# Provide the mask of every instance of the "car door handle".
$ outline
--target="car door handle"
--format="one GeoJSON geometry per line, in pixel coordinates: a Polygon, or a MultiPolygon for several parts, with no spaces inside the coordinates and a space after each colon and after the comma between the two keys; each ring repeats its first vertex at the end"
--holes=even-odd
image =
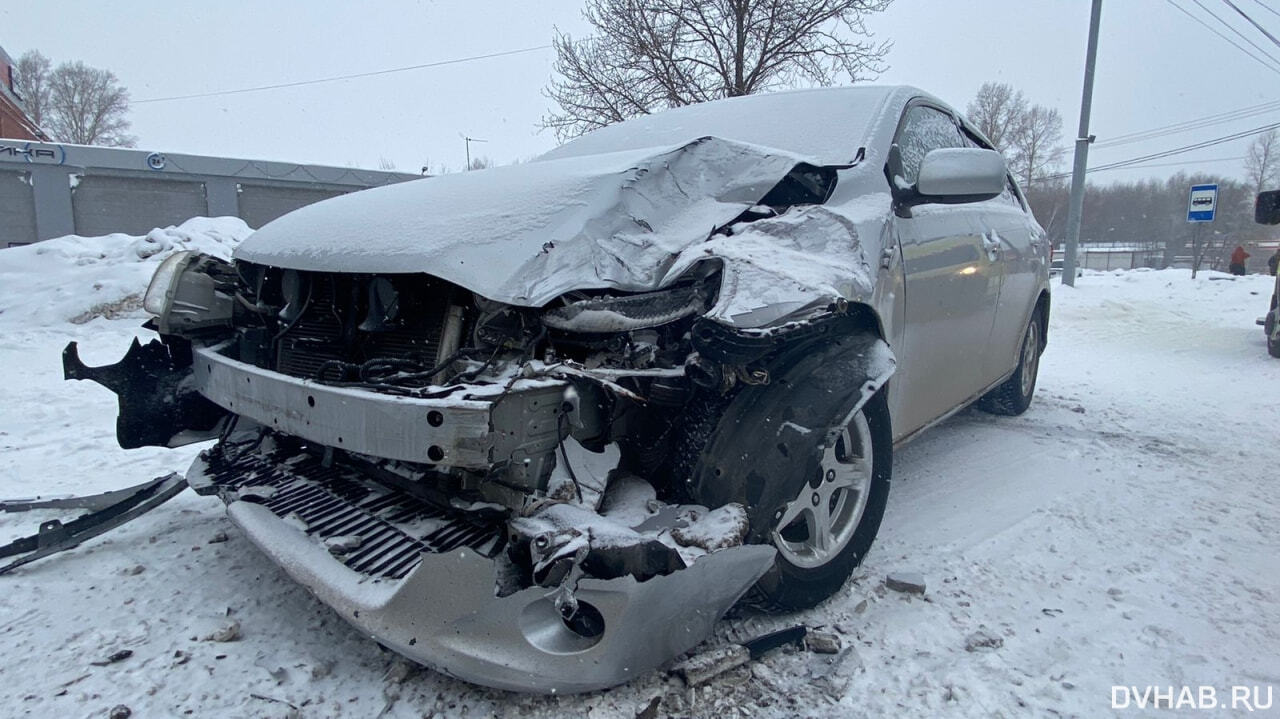
{"type": "Polygon", "coordinates": [[[896,243],[886,246],[882,251],[880,265],[882,269],[889,269],[891,266],[897,250],[896,243]]]}
{"type": "Polygon", "coordinates": [[[994,232],[984,232],[982,236],[983,238],[983,245],[991,260],[996,260],[1000,252],[1000,244],[994,232]]]}

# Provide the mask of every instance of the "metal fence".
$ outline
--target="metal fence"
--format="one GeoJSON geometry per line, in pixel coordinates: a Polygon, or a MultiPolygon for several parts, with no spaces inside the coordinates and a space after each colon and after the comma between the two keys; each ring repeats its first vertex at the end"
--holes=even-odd
{"type": "Polygon", "coordinates": [[[323,199],[366,188],[416,179],[419,175],[336,167],[152,152],[140,150],[19,141],[0,139],[0,247],[11,247],[70,234],[89,236],[118,232],[141,235],[153,228],[177,224],[193,216],[237,216],[254,229],[289,211],[323,199]]]}

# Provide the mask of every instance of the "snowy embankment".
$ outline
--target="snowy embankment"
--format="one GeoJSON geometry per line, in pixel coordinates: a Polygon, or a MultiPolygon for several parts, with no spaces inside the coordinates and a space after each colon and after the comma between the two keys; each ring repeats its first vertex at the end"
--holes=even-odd
{"type": "MultiPolygon", "coordinates": [[[[409,666],[355,632],[257,552],[226,520],[220,502],[188,493],[134,523],[70,552],[0,577],[0,714],[100,716],[119,703],[138,716],[284,716],[367,716],[488,715],[631,717],[659,697],[658,713],[695,716],[1109,716],[1113,685],[1213,685],[1224,700],[1233,684],[1280,690],[1280,506],[1276,500],[1280,470],[1280,361],[1269,358],[1254,318],[1265,310],[1272,278],[1164,271],[1085,275],[1074,289],[1055,287],[1053,318],[1036,401],[1023,418],[997,418],[967,410],[898,452],[888,512],[876,547],[844,591],[816,610],[786,617],[743,617],[723,622],[716,642],[799,623],[834,631],[849,650],[834,671],[825,656],[782,649],[692,691],[658,671],[611,691],[571,697],[528,697],[486,690],[409,666]],[[928,584],[923,598],[886,590],[883,580],[891,572],[919,572],[928,584]],[[106,666],[95,665],[123,649],[133,654],[106,666]]],[[[115,397],[94,383],[61,381],[60,349],[77,339],[90,365],[118,360],[143,318],[136,301],[160,256],[181,244],[224,254],[247,230],[233,220],[198,220],[142,238],[72,238],[0,253],[0,408],[0,496],[97,492],[187,468],[195,449],[121,451],[114,443],[115,397]]],[[[51,513],[0,515],[0,542],[28,533],[51,513]]]]}

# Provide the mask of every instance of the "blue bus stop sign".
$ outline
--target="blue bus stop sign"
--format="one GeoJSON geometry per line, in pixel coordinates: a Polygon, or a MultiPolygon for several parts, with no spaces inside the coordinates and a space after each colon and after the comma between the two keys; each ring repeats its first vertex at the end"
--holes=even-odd
{"type": "Polygon", "coordinates": [[[1200,185],[1194,185],[1190,188],[1187,217],[1187,223],[1213,222],[1215,216],[1218,191],[1218,184],[1204,184],[1200,185]]]}

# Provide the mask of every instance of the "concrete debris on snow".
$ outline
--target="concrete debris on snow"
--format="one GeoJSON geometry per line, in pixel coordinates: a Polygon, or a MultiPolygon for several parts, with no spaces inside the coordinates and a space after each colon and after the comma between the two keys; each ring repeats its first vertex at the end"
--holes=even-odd
{"type": "Polygon", "coordinates": [[[841,643],[839,637],[833,633],[811,630],[806,633],[804,641],[806,648],[813,652],[821,654],[837,654],[841,648],[841,643]]]}
{"type": "Polygon", "coordinates": [[[974,652],[997,649],[1002,647],[1004,643],[1004,639],[983,629],[980,629],[968,635],[965,640],[965,649],[969,652],[974,652]]]}
{"type": "Polygon", "coordinates": [[[925,581],[923,575],[913,572],[896,572],[888,575],[885,581],[885,585],[888,589],[903,593],[922,595],[925,593],[926,589],[925,581]]]}
{"type": "Polygon", "coordinates": [[[849,646],[833,654],[813,654],[808,662],[808,676],[811,682],[817,685],[831,699],[838,700],[845,695],[857,672],[863,668],[862,660],[855,647],[849,646]]]}
{"type": "Polygon", "coordinates": [[[750,654],[746,647],[736,644],[730,644],[699,653],[676,664],[672,671],[684,681],[687,686],[697,686],[722,673],[746,663],[750,660],[750,654]]]}
{"type": "Polygon", "coordinates": [[[225,642],[230,642],[235,641],[241,638],[241,626],[239,621],[235,619],[229,619],[212,632],[201,637],[202,641],[225,642]]]}
{"type": "MultiPolygon", "coordinates": [[[[784,618],[759,617],[751,635],[798,623],[846,627],[839,655],[777,650],[690,688],[658,671],[607,692],[568,697],[531,697],[484,690],[426,670],[404,678],[385,717],[517,715],[537,719],[568,715],[631,719],[659,695],[658,715],[702,717],[881,716],[1096,716],[1107,711],[1112,684],[1184,682],[1225,687],[1280,676],[1280,575],[1275,569],[1280,550],[1280,511],[1268,469],[1280,465],[1280,362],[1269,357],[1255,318],[1265,312],[1273,278],[1253,275],[1230,282],[1208,281],[1216,272],[1165,271],[1082,274],[1075,289],[1056,289],[1035,403],[1022,418],[998,418],[964,411],[895,452],[893,486],[879,538],[859,571],[881,578],[906,566],[930,579],[928,601],[882,601],[855,583],[817,608],[784,618]],[[966,651],[966,639],[984,624],[991,636],[1010,640],[997,650],[966,651]]],[[[220,501],[188,493],[111,534],[0,579],[0,631],[8,660],[0,666],[0,705],[34,716],[104,715],[121,700],[138,716],[283,716],[374,716],[386,706],[387,653],[345,624],[228,527],[220,501]],[[191,629],[211,608],[235,605],[245,628],[236,645],[200,643],[217,625],[191,629]],[[189,552],[220,530],[237,539],[212,551],[189,552]],[[136,657],[101,667],[84,666],[123,647],[136,657]],[[292,679],[281,684],[256,663],[289,669],[292,679]]],[[[116,398],[100,386],[61,380],[60,349],[74,339],[91,365],[115,361],[146,317],[123,300],[142,291],[164,253],[136,247],[145,238],[74,238],[0,252],[0,364],[8,373],[0,394],[0,454],[7,495],[89,494],[186,469],[200,448],[120,450],[115,443],[116,398]],[[120,313],[94,310],[116,302],[120,313]]],[[[231,247],[239,220],[217,219],[183,223],[183,246],[231,247]]],[[[29,534],[32,516],[0,515],[0,542],[29,534]]]]}

